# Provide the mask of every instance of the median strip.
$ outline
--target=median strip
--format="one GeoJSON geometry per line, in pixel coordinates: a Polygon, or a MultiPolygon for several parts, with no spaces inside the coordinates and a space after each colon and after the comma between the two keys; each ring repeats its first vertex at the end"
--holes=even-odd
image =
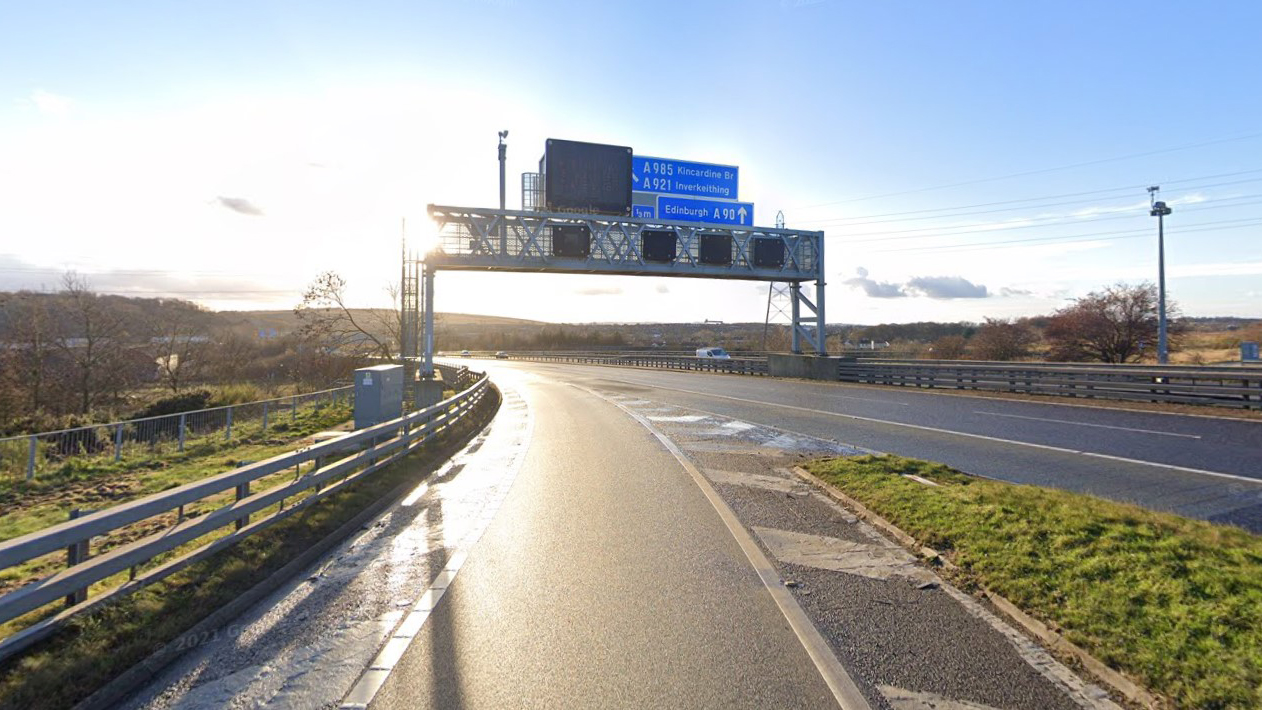
{"type": "MultiPolygon", "coordinates": [[[[939,464],[891,456],[822,459],[805,466],[806,470],[892,527],[899,541],[915,549],[923,545],[941,554],[944,575],[961,587],[990,590],[1000,610],[1011,599],[1010,616],[1028,614],[1026,628],[1045,640],[1061,638],[1090,654],[1076,659],[1089,667],[1099,658],[1098,676],[1113,672],[1115,688],[1128,676],[1138,681],[1127,695],[1142,702],[1150,701],[1141,685],[1167,697],[1177,707],[1247,708],[1262,706],[1262,538],[1236,528],[1211,524],[1064,491],[974,478],[939,464]],[[908,474],[940,484],[931,488],[908,478],[908,474]]],[[[1068,646],[1049,643],[1053,650],[1069,651],[1068,646]]]]}

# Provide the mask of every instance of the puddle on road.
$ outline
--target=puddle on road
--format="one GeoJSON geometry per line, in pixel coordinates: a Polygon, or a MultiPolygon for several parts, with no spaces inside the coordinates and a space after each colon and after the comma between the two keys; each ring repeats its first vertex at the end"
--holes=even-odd
{"type": "Polygon", "coordinates": [[[123,707],[138,708],[195,708],[250,707],[299,708],[336,706],[365,669],[409,608],[450,561],[461,558],[482,534],[510,488],[530,440],[531,420],[524,401],[510,388],[502,388],[505,406],[482,434],[357,537],[341,545],[313,569],[262,600],[207,643],[186,654],[123,707]]]}
{"type": "Polygon", "coordinates": [[[654,415],[646,417],[651,421],[660,422],[694,423],[708,419],[708,416],[698,415],[654,415]]]}

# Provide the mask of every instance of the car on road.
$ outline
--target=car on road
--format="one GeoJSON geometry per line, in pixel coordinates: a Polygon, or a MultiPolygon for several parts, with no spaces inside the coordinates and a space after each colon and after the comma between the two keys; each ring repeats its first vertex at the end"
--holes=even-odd
{"type": "Polygon", "coordinates": [[[463,357],[470,357],[471,355],[470,351],[466,349],[467,350],[462,350],[460,354],[462,358],[463,357]]]}
{"type": "Polygon", "coordinates": [[[696,349],[696,357],[704,359],[713,359],[730,360],[731,356],[721,347],[705,347],[696,349]]]}
{"type": "Polygon", "coordinates": [[[504,351],[497,351],[494,357],[497,359],[508,359],[508,354],[504,351]]]}

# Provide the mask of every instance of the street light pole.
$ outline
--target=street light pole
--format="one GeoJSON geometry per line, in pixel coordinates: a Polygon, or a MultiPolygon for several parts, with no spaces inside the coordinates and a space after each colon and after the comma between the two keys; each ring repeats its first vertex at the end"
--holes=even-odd
{"type": "MultiPolygon", "coordinates": [[[[508,134],[508,130],[503,130],[498,132],[499,141],[498,146],[499,172],[499,206],[501,211],[506,209],[506,145],[505,140],[508,134]]],[[[507,256],[507,244],[506,225],[501,215],[500,236],[500,256],[507,256]]]]}
{"type": "MultiPolygon", "coordinates": [[[[1150,215],[1158,217],[1159,229],[1158,235],[1159,259],[1159,268],[1158,359],[1158,364],[1168,364],[1168,344],[1165,287],[1164,250],[1164,216],[1171,214],[1172,210],[1164,201],[1152,201],[1150,215]]],[[[1159,185],[1148,188],[1151,201],[1159,189],[1159,185]]]]}

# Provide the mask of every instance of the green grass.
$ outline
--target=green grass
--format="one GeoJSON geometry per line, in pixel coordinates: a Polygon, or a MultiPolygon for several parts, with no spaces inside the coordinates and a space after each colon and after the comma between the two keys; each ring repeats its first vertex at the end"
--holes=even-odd
{"type": "MultiPolygon", "coordinates": [[[[258,425],[243,427],[233,440],[224,440],[221,433],[189,441],[184,452],[134,452],[117,462],[107,458],[70,459],[55,473],[29,483],[19,482],[8,487],[0,486],[0,504],[5,507],[0,519],[0,542],[67,521],[70,509],[97,510],[221,473],[243,464],[292,451],[294,442],[347,420],[351,413],[347,406],[329,406],[300,411],[297,418],[275,423],[264,433],[258,425]]],[[[0,593],[63,567],[65,554],[59,552],[29,560],[19,565],[0,570],[0,593]]],[[[233,494],[226,492],[186,506],[186,513],[197,514],[221,507],[233,494]]],[[[294,477],[290,470],[260,479],[252,487],[257,493],[294,477]]],[[[126,529],[94,542],[94,552],[104,551],[128,538],[126,529]]],[[[0,626],[2,632],[13,630],[8,624],[0,626]]]]}
{"type": "MultiPolygon", "coordinates": [[[[75,704],[165,644],[175,640],[210,613],[234,599],[403,482],[424,478],[490,419],[498,405],[498,394],[484,399],[472,416],[428,443],[416,454],[383,470],[239,543],[166,579],[93,612],[72,619],[62,631],[18,657],[0,665],[0,708],[64,708],[75,704]]],[[[213,537],[206,536],[195,543],[201,545],[213,537]]]]}
{"type": "Polygon", "coordinates": [[[1211,524],[1063,491],[972,478],[940,464],[888,456],[817,460],[805,467],[924,543],[941,551],[960,568],[958,584],[979,584],[1001,594],[1107,664],[1128,673],[1183,708],[1262,708],[1262,538],[1237,528],[1211,524]],[[931,488],[897,474],[915,474],[943,485],[931,488]]]}
{"type": "Polygon", "coordinates": [[[31,481],[13,477],[0,477],[0,504],[7,510],[22,507],[24,499],[42,494],[47,497],[85,483],[118,481],[124,475],[143,475],[146,485],[143,494],[195,479],[208,468],[232,467],[243,461],[251,461],[286,450],[291,442],[347,421],[351,415],[350,406],[343,404],[317,406],[301,410],[295,419],[287,415],[275,418],[264,432],[259,421],[247,422],[234,426],[231,440],[227,438],[222,430],[203,436],[187,438],[184,452],[179,452],[176,441],[164,441],[153,447],[138,444],[126,446],[119,460],[115,461],[111,455],[68,458],[53,467],[43,470],[31,481]]]}

